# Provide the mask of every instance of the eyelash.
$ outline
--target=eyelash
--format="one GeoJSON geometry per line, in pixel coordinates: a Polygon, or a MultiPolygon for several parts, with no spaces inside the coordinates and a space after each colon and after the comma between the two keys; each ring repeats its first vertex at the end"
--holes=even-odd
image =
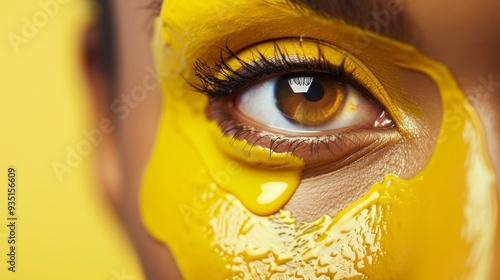
{"type": "Polygon", "coordinates": [[[219,116],[219,128],[226,123],[229,123],[228,128],[222,130],[222,135],[227,135],[231,132],[232,141],[236,141],[246,134],[253,135],[259,135],[256,139],[248,143],[250,147],[249,151],[262,140],[269,137],[269,146],[267,147],[270,151],[270,156],[274,153],[278,153],[277,149],[284,144],[288,143],[289,144],[287,148],[284,152],[289,153],[293,153],[298,149],[305,145],[309,145],[310,154],[312,155],[315,149],[319,149],[319,147],[324,146],[333,156],[335,153],[330,145],[333,145],[339,152],[343,152],[343,146],[347,146],[346,142],[349,141],[355,144],[360,141],[359,137],[354,133],[348,130],[333,135],[311,136],[307,137],[293,136],[288,136],[280,135],[256,129],[252,127],[243,124],[237,120],[229,113],[221,109],[218,109],[211,113],[219,116]],[[352,139],[356,137],[356,141],[352,139]]]}
{"type": "Polygon", "coordinates": [[[352,73],[345,72],[344,65],[345,58],[339,66],[333,65],[328,62],[322,53],[318,44],[318,59],[298,57],[293,60],[276,44],[274,44],[274,52],[276,55],[273,60],[266,58],[263,53],[257,51],[254,56],[251,63],[246,62],[242,59],[226,45],[224,48],[221,48],[219,61],[214,61],[215,66],[210,66],[198,58],[194,65],[195,76],[199,78],[200,84],[193,83],[187,80],[188,84],[196,90],[207,95],[210,99],[214,99],[230,95],[237,91],[243,90],[251,86],[262,78],[298,70],[308,72],[325,72],[330,74],[335,79],[341,83],[349,84],[372,100],[373,99],[365,88],[352,78],[352,73]],[[235,70],[227,64],[227,56],[231,59],[237,60],[241,66],[239,69],[235,70]]]}

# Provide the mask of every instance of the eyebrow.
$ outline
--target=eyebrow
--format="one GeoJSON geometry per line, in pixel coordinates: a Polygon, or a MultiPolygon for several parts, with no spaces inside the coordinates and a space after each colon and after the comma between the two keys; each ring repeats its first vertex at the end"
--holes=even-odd
{"type": "Polygon", "coordinates": [[[348,24],[385,36],[409,43],[415,43],[413,27],[405,13],[402,0],[287,0],[290,7],[300,11],[306,9],[311,11],[320,16],[331,19],[338,19],[342,20],[348,24]]]}

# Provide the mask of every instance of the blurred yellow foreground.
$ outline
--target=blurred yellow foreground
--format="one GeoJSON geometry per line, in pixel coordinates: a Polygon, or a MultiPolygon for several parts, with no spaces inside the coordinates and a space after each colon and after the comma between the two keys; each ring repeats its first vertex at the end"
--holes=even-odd
{"type": "Polygon", "coordinates": [[[70,171],[58,177],[54,169],[54,162],[65,162],[69,146],[74,148],[83,140],[82,130],[92,130],[89,100],[79,64],[82,29],[89,20],[91,14],[89,4],[84,0],[58,0],[58,9],[47,10],[40,4],[57,0],[23,0],[19,1],[3,1],[0,5],[0,90],[2,98],[0,105],[0,226],[0,279],[72,279],[138,280],[144,278],[130,245],[100,196],[94,173],[94,160],[91,154],[80,159],[70,171]],[[17,173],[16,194],[16,253],[15,272],[9,271],[10,231],[8,227],[8,167],[14,167],[17,173]]]}

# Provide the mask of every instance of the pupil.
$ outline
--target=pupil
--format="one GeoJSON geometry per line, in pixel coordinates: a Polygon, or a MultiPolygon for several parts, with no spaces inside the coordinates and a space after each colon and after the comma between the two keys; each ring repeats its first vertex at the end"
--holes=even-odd
{"type": "Polygon", "coordinates": [[[322,85],[318,83],[314,82],[310,85],[310,86],[308,91],[305,93],[304,94],[305,99],[311,102],[315,102],[320,100],[323,98],[324,94],[324,89],[322,85]]]}

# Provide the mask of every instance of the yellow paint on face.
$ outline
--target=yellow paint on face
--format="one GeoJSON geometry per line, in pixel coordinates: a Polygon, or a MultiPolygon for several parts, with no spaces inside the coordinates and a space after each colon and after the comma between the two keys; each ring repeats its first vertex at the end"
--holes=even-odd
{"type": "Polygon", "coordinates": [[[482,127],[470,105],[446,68],[407,46],[368,33],[371,43],[369,49],[359,50],[349,45],[358,31],[342,23],[328,21],[283,8],[279,2],[232,1],[165,1],[162,18],[158,23],[154,46],[164,93],[164,109],[155,150],[144,179],[141,202],[143,220],[151,233],[170,247],[185,279],[444,279],[487,279],[491,269],[497,208],[494,175],[487,157],[482,127]],[[405,113],[405,98],[392,88],[389,81],[395,78],[377,64],[377,57],[392,58],[391,67],[418,71],[432,78],[440,90],[443,107],[442,125],[434,153],[426,168],[408,181],[388,173],[383,182],[374,184],[368,193],[335,217],[325,215],[313,222],[297,222],[290,211],[277,210],[289,199],[298,183],[303,162],[291,154],[274,154],[258,147],[251,148],[243,141],[231,141],[221,136],[216,124],[206,118],[207,98],[192,91],[183,78],[194,79],[191,67],[196,58],[208,58],[216,55],[210,52],[210,45],[224,45],[226,38],[234,38],[234,44],[241,48],[271,38],[303,36],[335,44],[354,53],[381,81],[400,116],[399,125],[411,133],[411,123],[418,112],[405,113]],[[274,27],[265,29],[258,25],[274,27]]]}
{"type": "MultiPolygon", "coordinates": [[[[292,196],[300,181],[300,175],[305,163],[299,158],[290,154],[271,154],[271,150],[260,147],[253,147],[245,141],[234,140],[229,136],[221,137],[222,133],[218,128],[216,123],[204,121],[200,124],[184,126],[180,123],[177,133],[181,133],[196,151],[204,165],[204,169],[210,180],[222,189],[238,198],[247,209],[258,215],[270,215],[281,209],[292,196]]],[[[186,120],[182,116],[181,123],[186,120]]]]}

